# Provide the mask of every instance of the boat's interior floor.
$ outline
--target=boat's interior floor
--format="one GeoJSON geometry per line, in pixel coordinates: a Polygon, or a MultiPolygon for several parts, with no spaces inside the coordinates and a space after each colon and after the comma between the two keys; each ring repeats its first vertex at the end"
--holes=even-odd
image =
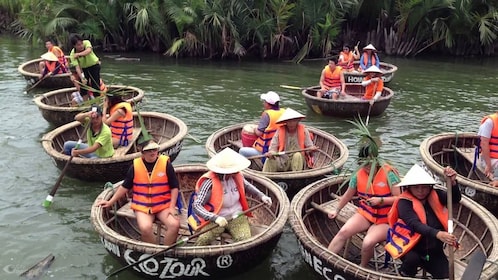
{"type": "MultiPolygon", "coordinates": [[[[384,248],[385,243],[381,243],[376,246],[374,251],[374,255],[369,264],[369,269],[382,273],[400,276],[399,271],[401,264],[401,260],[394,260],[389,256],[386,264],[386,256],[387,254],[384,248]]],[[[361,261],[361,247],[363,239],[365,235],[364,233],[360,233],[348,240],[343,251],[341,252],[340,256],[354,263],[359,265],[361,261]]],[[[357,212],[356,207],[352,203],[348,203],[339,213],[335,220],[335,222],[339,228],[357,212]]],[[[334,199],[320,205],[322,209],[327,212],[331,212],[336,209],[340,199],[334,199]]],[[[459,260],[455,260],[455,276],[459,279],[463,273],[466,264],[459,260]]],[[[420,269],[416,277],[424,279],[431,279],[430,274],[420,269]]],[[[321,244],[327,249],[328,244],[321,244]]],[[[319,213],[319,215],[323,215],[323,213],[319,213]]]]}

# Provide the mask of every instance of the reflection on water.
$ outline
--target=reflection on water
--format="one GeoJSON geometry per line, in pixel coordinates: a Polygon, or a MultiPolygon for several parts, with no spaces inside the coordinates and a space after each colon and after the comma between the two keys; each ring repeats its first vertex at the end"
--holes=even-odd
{"type": "MultiPolygon", "coordinates": [[[[70,178],[65,178],[50,209],[43,209],[40,205],[60,174],[43,150],[39,141],[42,135],[53,128],[44,120],[32,100],[33,96],[44,92],[36,89],[31,95],[22,94],[27,85],[17,72],[18,65],[39,55],[44,49],[31,49],[21,41],[0,37],[0,77],[1,111],[0,144],[3,185],[0,189],[0,237],[3,241],[0,263],[4,273],[2,279],[18,279],[19,274],[50,252],[57,257],[48,274],[55,279],[99,279],[120,266],[103,248],[89,221],[90,206],[103,187],[102,183],[89,184],[70,178]]],[[[356,169],[354,161],[357,151],[353,126],[342,119],[319,116],[307,108],[299,91],[283,89],[279,85],[307,86],[316,85],[324,63],[314,61],[301,64],[276,63],[176,60],[154,54],[140,55],[131,53],[131,57],[140,57],[141,61],[118,61],[102,55],[102,75],[107,84],[125,84],[142,88],[147,93],[141,111],[157,111],[171,114],[183,120],[188,126],[191,137],[187,137],[182,151],[174,163],[192,163],[205,162],[208,158],[203,144],[212,132],[224,126],[258,118],[262,108],[258,95],[269,90],[280,92],[283,107],[291,107],[307,115],[306,123],[332,133],[347,144],[351,152],[345,169],[356,169]]],[[[389,87],[396,93],[385,114],[370,120],[369,129],[382,140],[381,155],[392,162],[403,174],[419,159],[418,145],[426,136],[441,132],[476,131],[481,117],[496,110],[498,78],[497,60],[461,59],[418,59],[414,60],[388,58],[387,61],[400,67],[389,87]]],[[[296,240],[288,225],[271,258],[237,279],[300,279],[309,278],[308,268],[300,258],[296,240]]],[[[117,279],[139,279],[128,272],[124,272],[117,279]]]]}

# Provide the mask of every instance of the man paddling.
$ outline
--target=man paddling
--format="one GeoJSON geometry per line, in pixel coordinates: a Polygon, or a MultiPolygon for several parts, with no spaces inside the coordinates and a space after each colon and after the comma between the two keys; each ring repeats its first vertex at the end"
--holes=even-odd
{"type": "Polygon", "coordinates": [[[64,153],[68,155],[72,154],[73,157],[83,156],[89,158],[105,158],[112,157],[114,153],[114,149],[112,144],[111,129],[104,123],[102,118],[103,114],[102,109],[98,106],[94,105],[91,111],[80,113],[75,116],[75,120],[83,124],[90,122],[90,127],[87,131],[87,139],[88,143],[83,143],[79,144],[78,149],[75,149],[77,142],[75,141],[66,141],[64,144],[64,153]]]}
{"type": "Polygon", "coordinates": [[[268,151],[265,155],[269,158],[265,161],[262,172],[299,171],[305,169],[305,165],[309,168],[313,168],[313,160],[312,151],[302,152],[298,152],[291,154],[287,154],[276,156],[277,152],[291,151],[296,150],[302,150],[306,148],[310,148],[314,150],[318,149],[313,142],[309,131],[304,125],[299,123],[305,116],[290,108],[287,108],[280,118],[278,119],[276,123],[281,125],[273,137],[268,151]]]}

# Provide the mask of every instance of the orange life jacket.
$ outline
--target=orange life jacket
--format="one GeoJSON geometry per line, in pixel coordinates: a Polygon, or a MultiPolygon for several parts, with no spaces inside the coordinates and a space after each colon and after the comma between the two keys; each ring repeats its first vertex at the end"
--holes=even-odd
{"type": "Polygon", "coordinates": [[[354,54],[350,51],[347,53],[343,52],[340,52],[340,56],[339,57],[343,56],[343,60],[339,61],[338,64],[340,66],[345,70],[350,70],[354,68],[354,63],[353,65],[354,58],[354,54]]]}
{"type": "Polygon", "coordinates": [[[491,136],[489,141],[490,157],[495,159],[498,158],[498,114],[496,113],[486,116],[481,120],[481,124],[485,122],[488,118],[492,120],[493,122],[493,129],[491,133],[491,136]]]}
{"type": "MultiPolygon", "coordinates": [[[[383,90],[384,84],[383,80],[379,78],[379,81],[376,83],[373,82],[367,85],[365,89],[365,93],[363,97],[364,99],[368,100],[372,99],[375,95],[375,93],[380,91],[381,93],[383,90]]],[[[372,78],[368,76],[363,79],[366,81],[371,79],[372,78]]]]}
{"type": "Polygon", "coordinates": [[[168,178],[166,171],[167,162],[169,161],[169,157],[165,155],[160,155],[157,160],[150,176],[142,158],[137,158],[133,160],[134,171],[134,175],[132,192],[133,192],[131,208],[135,210],[151,214],[157,213],[169,207],[171,202],[171,191],[168,178]]]}
{"type": "Polygon", "coordinates": [[[381,205],[371,206],[366,203],[366,199],[373,197],[387,197],[392,196],[388,180],[388,172],[394,171],[392,167],[386,164],[379,168],[373,179],[372,184],[369,184],[369,174],[362,167],[357,173],[357,192],[361,199],[359,203],[358,212],[372,223],[378,224],[388,223],[387,217],[392,205],[381,205]]]}
{"type": "MultiPolygon", "coordinates": [[[[401,199],[410,200],[413,205],[413,209],[422,223],[426,224],[427,223],[425,211],[424,207],[420,200],[416,199],[409,191],[405,191],[396,199],[388,216],[390,228],[388,231],[387,240],[385,247],[386,251],[395,259],[402,257],[414,247],[421,238],[421,234],[414,231],[413,229],[409,228],[403,220],[399,218],[398,208],[398,204],[401,199]]],[[[427,199],[427,201],[446,231],[448,228],[448,211],[446,207],[442,205],[435,190],[431,190],[427,199]]]]}
{"type": "Polygon", "coordinates": [[[49,50],[51,52],[57,57],[59,62],[61,65],[61,69],[62,73],[64,73],[68,72],[67,65],[67,61],[65,57],[64,52],[60,48],[56,46],[52,46],[49,50]]]}
{"type": "Polygon", "coordinates": [[[133,135],[133,125],[134,127],[132,109],[131,105],[127,102],[121,102],[116,104],[112,107],[110,111],[110,115],[115,114],[113,113],[122,108],[126,111],[125,116],[121,116],[110,124],[113,139],[114,138],[119,138],[119,145],[123,146],[127,146],[129,141],[133,135]]]}
{"type": "MultiPolygon", "coordinates": [[[[301,124],[298,124],[297,130],[298,144],[300,149],[305,149],[305,125],[301,124]]],[[[285,126],[281,126],[278,130],[279,136],[279,140],[278,151],[281,152],[285,151],[286,139],[286,130],[285,126]]],[[[310,168],[314,168],[314,157],[310,154],[309,154],[302,152],[305,158],[307,166],[310,168]]],[[[311,139],[313,139],[313,135],[309,132],[311,139]]]]}
{"type": "MultiPolygon", "coordinates": [[[[203,207],[208,211],[217,214],[219,213],[223,205],[223,187],[220,179],[218,174],[212,171],[208,171],[200,177],[196,184],[194,196],[191,199],[189,204],[189,215],[187,221],[191,229],[196,230],[200,229],[209,223],[190,209],[192,209],[192,204],[195,199],[195,194],[199,193],[201,187],[204,181],[211,178],[212,186],[210,200],[203,207]]],[[[249,208],[245,193],[244,180],[242,173],[239,172],[234,175],[234,179],[240,196],[239,201],[241,204],[243,212],[249,208]]],[[[247,213],[246,216],[252,217],[252,213],[247,213]]]]}
{"type": "Polygon", "coordinates": [[[277,110],[269,109],[270,110],[265,110],[263,114],[266,112],[268,114],[269,118],[269,123],[262,135],[258,137],[253,145],[253,147],[257,150],[262,153],[267,153],[272,138],[280,125],[277,125],[276,122],[278,120],[285,110],[285,109],[280,108],[282,109],[277,110]]]}
{"type": "Polygon", "coordinates": [[[58,74],[62,74],[65,73],[63,65],[58,61],[45,61],[45,66],[44,73],[42,74],[43,76],[49,73],[50,72],[54,75],[58,74]]]}
{"type": "Polygon", "coordinates": [[[325,71],[324,76],[324,80],[323,82],[325,86],[329,89],[341,87],[341,75],[342,69],[340,66],[336,66],[333,72],[331,70],[328,64],[324,69],[325,71]]]}
{"type": "Polygon", "coordinates": [[[375,52],[372,52],[370,58],[369,58],[367,53],[365,52],[363,52],[361,58],[363,61],[363,63],[365,66],[367,68],[371,66],[376,65],[376,57],[374,53],[375,52]],[[369,64],[369,60],[371,60],[371,64],[369,64]]]}

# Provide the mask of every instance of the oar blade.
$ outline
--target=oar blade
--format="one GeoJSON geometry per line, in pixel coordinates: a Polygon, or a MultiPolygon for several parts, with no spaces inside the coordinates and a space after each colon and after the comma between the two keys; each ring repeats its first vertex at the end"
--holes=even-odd
{"type": "Polygon", "coordinates": [[[486,255],[480,250],[474,253],[471,258],[469,262],[469,263],[465,269],[463,274],[461,280],[479,280],[482,272],[483,267],[486,261],[486,255]]]}
{"type": "Polygon", "coordinates": [[[43,207],[47,208],[51,206],[53,200],[53,196],[49,194],[49,196],[48,194],[45,200],[42,204],[43,207]]]}
{"type": "Polygon", "coordinates": [[[280,85],[280,87],[289,89],[300,90],[304,89],[305,88],[295,86],[285,85],[280,85]]]}
{"type": "Polygon", "coordinates": [[[55,259],[55,255],[54,257],[51,253],[49,255],[24,272],[20,274],[20,276],[30,280],[35,280],[40,279],[50,266],[53,262],[55,259]]]}

